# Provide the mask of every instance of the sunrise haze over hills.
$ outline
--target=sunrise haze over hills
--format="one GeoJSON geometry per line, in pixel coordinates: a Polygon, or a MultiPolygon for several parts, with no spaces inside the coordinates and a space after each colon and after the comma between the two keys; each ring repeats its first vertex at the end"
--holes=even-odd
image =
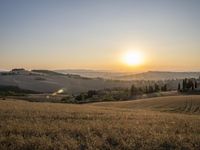
{"type": "Polygon", "coordinates": [[[136,150],[200,150],[200,0],[0,0],[0,150],[136,150]]]}

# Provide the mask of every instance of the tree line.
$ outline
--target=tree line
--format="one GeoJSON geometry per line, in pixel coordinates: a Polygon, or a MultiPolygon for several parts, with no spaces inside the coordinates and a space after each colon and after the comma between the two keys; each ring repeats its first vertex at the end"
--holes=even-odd
{"type": "Polygon", "coordinates": [[[167,84],[165,84],[161,86],[156,83],[154,85],[150,85],[143,87],[139,87],[139,88],[134,85],[134,84],[132,85],[130,90],[131,96],[133,96],[141,94],[147,94],[163,91],[165,91],[169,90],[167,88],[167,84]]]}
{"type": "Polygon", "coordinates": [[[74,97],[75,101],[85,101],[102,100],[126,100],[131,99],[135,96],[146,94],[149,94],[158,92],[163,91],[167,91],[167,84],[160,85],[157,83],[153,83],[155,84],[143,86],[139,87],[140,86],[135,86],[135,84],[132,84],[130,88],[115,88],[111,89],[95,90],[90,90],[87,92],[81,93],[75,96],[74,97]]]}
{"type": "Polygon", "coordinates": [[[182,86],[180,82],[178,85],[178,91],[180,92],[184,92],[193,91],[198,88],[198,86],[197,79],[193,78],[190,79],[186,78],[182,81],[182,86]]]}

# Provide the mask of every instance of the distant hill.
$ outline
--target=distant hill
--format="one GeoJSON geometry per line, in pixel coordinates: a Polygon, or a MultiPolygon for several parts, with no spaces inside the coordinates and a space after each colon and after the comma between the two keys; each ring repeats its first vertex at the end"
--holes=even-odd
{"type": "Polygon", "coordinates": [[[0,72],[4,72],[8,70],[6,70],[0,69],[0,72]]]}
{"type": "Polygon", "coordinates": [[[153,71],[149,71],[147,72],[136,74],[124,75],[117,78],[117,79],[126,80],[163,80],[176,79],[193,78],[199,78],[200,74],[200,72],[169,72],[153,71]]]}
{"type": "Polygon", "coordinates": [[[47,70],[31,70],[31,72],[42,73],[42,74],[55,75],[64,75],[64,74],[53,71],[47,70]]]}
{"type": "Polygon", "coordinates": [[[5,86],[15,86],[20,88],[38,92],[54,92],[59,90],[60,89],[64,89],[64,92],[73,94],[82,92],[86,92],[89,90],[96,90],[108,88],[121,87],[130,87],[131,83],[130,82],[126,82],[107,80],[102,79],[98,78],[89,78],[83,77],[79,75],[67,74],[63,74],[52,71],[46,70],[33,70],[31,71],[16,69],[11,71],[7,72],[0,73],[0,85],[5,86]]]}
{"type": "Polygon", "coordinates": [[[82,77],[82,76],[77,74],[73,74],[67,73],[68,74],[60,73],[55,71],[45,70],[33,70],[30,72],[45,74],[50,75],[54,76],[52,75],[65,76],[70,78],[83,79],[90,79],[86,77],[82,77]]]}
{"type": "MultiPolygon", "coordinates": [[[[142,80],[160,80],[175,79],[190,78],[195,77],[195,78],[199,77],[200,73],[196,72],[163,72],[153,71],[137,74],[123,73],[107,72],[99,71],[101,72],[93,71],[83,71],[85,70],[80,71],[76,71],[76,75],[71,69],[71,72],[63,73],[54,71],[46,70],[34,70],[30,71],[23,69],[13,69],[12,71],[2,72],[0,74],[0,86],[13,86],[17,87],[21,89],[29,90],[37,92],[48,93],[54,92],[63,89],[67,93],[72,94],[76,94],[82,92],[86,92],[89,90],[97,90],[113,88],[129,88],[133,84],[136,86],[145,86],[146,84],[150,84],[149,81],[139,81],[142,80]],[[85,72],[92,74],[92,78],[87,76],[85,72]],[[85,76],[79,75],[84,74],[85,76]]],[[[167,82],[168,89],[172,90],[176,90],[178,84],[182,81],[178,80],[177,80],[167,82]]]]}
{"type": "Polygon", "coordinates": [[[67,69],[65,70],[55,70],[56,72],[66,74],[74,74],[79,75],[83,77],[93,78],[97,78],[112,79],[116,79],[121,76],[125,75],[129,75],[131,73],[123,72],[115,72],[111,71],[99,70],[89,70],[79,69],[81,70],[77,69],[67,69]]]}
{"type": "Polygon", "coordinates": [[[101,78],[119,80],[162,80],[175,79],[192,78],[197,78],[200,76],[200,72],[176,72],[158,71],[151,71],[140,73],[121,72],[113,72],[105,71],[87,70],[56,70],[56,72],[62,73],[67,74],[65,73],[75,74],[86,77],[95,78],[99,77],[101,78]]]}

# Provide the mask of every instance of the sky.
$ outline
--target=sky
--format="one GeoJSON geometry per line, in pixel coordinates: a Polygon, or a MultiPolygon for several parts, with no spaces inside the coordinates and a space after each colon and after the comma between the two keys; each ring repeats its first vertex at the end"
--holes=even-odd
{"type": "Polygon", "coordinates": [[[29,69],[89,69],[102,70],[125,71],[138,72],[142,71],[155,70],[180,71],[200,71],[200,0],[103,0],[0,0],[0,69],[24,68],[29,69]],[[142,58],[143,64],[132,66],[125,64],[121,61],[122,57],[127,51],[137,51],[143,54],[142,58]]]}

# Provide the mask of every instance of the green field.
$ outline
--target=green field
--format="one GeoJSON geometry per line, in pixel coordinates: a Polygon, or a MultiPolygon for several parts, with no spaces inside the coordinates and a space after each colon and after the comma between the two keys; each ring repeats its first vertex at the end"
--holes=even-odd
{"type": "Polygon", "coordinates": [[[168,96],[170,97],[152,98],[132,101],[120,102],[106,102],[86,104],[62,104],[29,102],[17,100],[0,100],[0,149],[3,150],[11,149],[16,150],[27,149],[42,149],[40,150],[51,149],[92,149],[90,150],[99,149],[105,150],[108,149],[122,149],[126,150],[141,149],[200,149],[200,96],[168,96]]]}

